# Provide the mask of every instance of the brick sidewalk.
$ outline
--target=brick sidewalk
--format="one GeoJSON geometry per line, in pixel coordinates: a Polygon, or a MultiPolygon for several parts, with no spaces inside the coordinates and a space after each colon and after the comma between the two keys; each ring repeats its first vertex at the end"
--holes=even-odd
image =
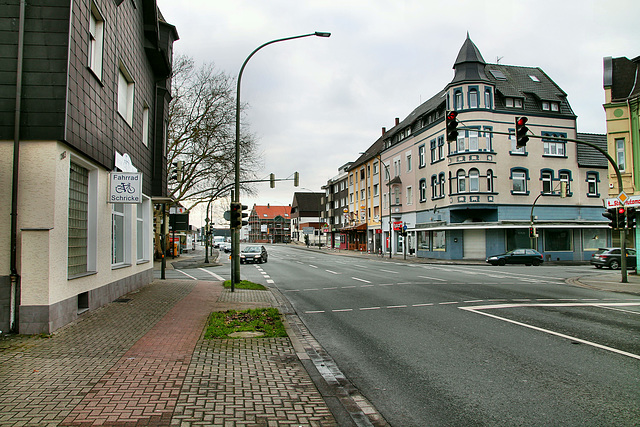
{"type": "Polygon", "coordinates": [[[94,426],[189,426],[193,425],[248,426],[273,426],[286,425],[333,426],[337,425],[326,404],[299,360],[288,338],[220,340],[202,340],[202,332],[210,311],[270,306],[269,291],[223,292],[220,282],[157,281],[115,302],[87,314],[78,321],[63,328],[49,338],[19,337],[0,346],[0,426],[94,426]]]}

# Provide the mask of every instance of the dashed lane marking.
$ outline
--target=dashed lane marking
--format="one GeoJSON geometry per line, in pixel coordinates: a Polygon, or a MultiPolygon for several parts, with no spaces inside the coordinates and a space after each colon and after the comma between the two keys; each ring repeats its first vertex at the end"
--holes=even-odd
{"type": "Polygon", "coordinates": [[[324,270],[332,274],[338,275],[341,274],[341,273],[330,270],[324,270]]]}
{"type": "Polygon", "coordinates": [[[352,277],[352,279],[363,282],[367,283],[371,283],[372,282],[364,279],[363,279],[355,277],[352,277]]]}

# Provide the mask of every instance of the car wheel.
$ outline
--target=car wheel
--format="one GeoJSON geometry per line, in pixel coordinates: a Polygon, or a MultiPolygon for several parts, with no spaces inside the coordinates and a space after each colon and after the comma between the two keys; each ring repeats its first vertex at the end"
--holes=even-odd
{"type": "Polygon", "coordinates": [[[598,269],[601,269],[602,267],[602,265],[596,265],[594,266],[598,269]]]}
{"type": "Polygon", "coordinates": [[[540,261],[536,259],[537,260],[533,260],[532,262],[533,266],[538,266],[540,265],[540,261]]]}
{"type": "Polygon", "coordinates": [[[500,259],[498,262],[498,265],[503,266],[507,263],[506,262],[504,259],[500,259]]]}
{"type": "Polygon", "coordinates": [[[612,260],[609,264],[609,268],[613,270],[616,270],[620,268],[620,265],[618,261],[616,260],[612,260]]]}

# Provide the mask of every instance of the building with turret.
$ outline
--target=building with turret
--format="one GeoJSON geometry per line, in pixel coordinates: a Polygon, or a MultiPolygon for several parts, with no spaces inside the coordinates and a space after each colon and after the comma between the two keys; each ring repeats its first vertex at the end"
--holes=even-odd
{"type": "MultiPolygon", "coordinates": [[[[612,241],[607,224],[602,215],[602,204],[609,187],[606,159],[593,148],[564,140],[578,138],[576,117],[569,103],[567,94],[540,68],[486,63],[477,47],[468,35],[453,65],[454,75],[449,84],[384,133],[379,155],[370,155],[371,160],[380,159],[383,165],[377,169],[386,175],[379,180],[380,226],[384,251],[389,244],[392,251],[419,257],[449,259],[483,259],[487,256],[518,248],[534,248],[542,252],[547,260],[587,260],[594,251],[612,241]],[[455,110],[460,124],[457,140],[448,142],[445,134],[445,112],[455,110]],[[518,147],[514,138],[516,117],[527,117],[530,139],[524,147],[518,147]]],[[[604,147],[607,143],[603,135],[588,135],[593,142],[604,147]]],[[[361,200],[362,189],[353,188],[353,198],[361,200]]],[[[351,208],[361,213],[361,206],[354,204],[351,208]]]]}

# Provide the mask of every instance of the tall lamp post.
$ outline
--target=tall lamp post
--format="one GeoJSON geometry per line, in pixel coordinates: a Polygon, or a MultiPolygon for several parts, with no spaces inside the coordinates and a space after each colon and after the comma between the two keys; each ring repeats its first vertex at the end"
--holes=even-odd
{"type": "MultiPolygon", "coordinates": [[[[313,33],[295,36],[277,39],[264,43],[254,50],[245,60],[240,69],[237,81],[236,110],[236,124],[235,147],[235,184],[233,201],[240,202],[240,104],[240,98],[241,80],[244,69],[250,58],[261,49],[271,44],[301,38],[313,36],[322,37],[330,37],[331,33],[327,32],[315,32],[313,33]]],[[[232,245],[232,266],[231,291],[234,291],[235,285],[240,282],[240,272],[239,241],[240,229],[231,229],[232,245]]]]}

